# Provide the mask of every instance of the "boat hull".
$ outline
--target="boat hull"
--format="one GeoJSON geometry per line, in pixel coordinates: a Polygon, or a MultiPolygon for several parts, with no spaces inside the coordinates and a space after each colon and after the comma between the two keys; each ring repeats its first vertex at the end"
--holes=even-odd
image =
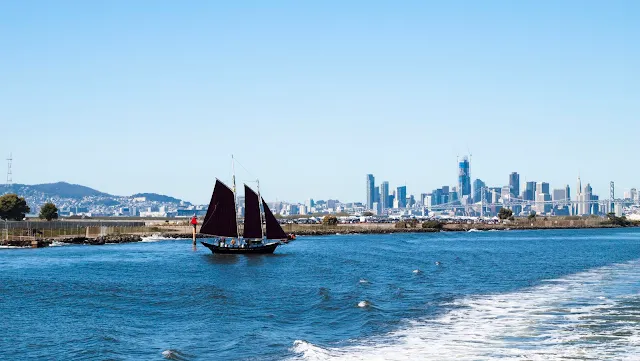
{"type": "Polygon", "coordinates": [[[216,245],[203,242],[200,243],[209,249],[215,254],[272,254],[280,243],[276,242],[263,245],[246,248],[224,247],[220,247],[216,245]]]}

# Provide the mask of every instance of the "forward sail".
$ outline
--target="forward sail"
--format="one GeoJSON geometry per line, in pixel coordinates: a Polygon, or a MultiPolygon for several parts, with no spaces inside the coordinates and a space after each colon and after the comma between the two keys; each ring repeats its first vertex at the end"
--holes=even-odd
{"type": "Polygon", "coordinates": [[[238,237],[235,200],[233,191],[218,179],[216,179],[216,182],[210,203],[200,231],[200,233],[210,235],[226,237],[238,237]]]}
{"type": "Polygon", "coordinates": [[[243,235],[244,239],[257,238],[261,239],[263,236],[261,215],[258,195],[250,188],[246,184],[244,185],[245,191],[245,207],[244,228],[243,235]]]}
{"type": "Polygon", "coordinates": [[[266,231],[267,239],[287,239],[287,235],[284,231],[280,225],[278,221],[270,210],[263,198],[262,201],[265,215],[266,227],[266,231]]]}

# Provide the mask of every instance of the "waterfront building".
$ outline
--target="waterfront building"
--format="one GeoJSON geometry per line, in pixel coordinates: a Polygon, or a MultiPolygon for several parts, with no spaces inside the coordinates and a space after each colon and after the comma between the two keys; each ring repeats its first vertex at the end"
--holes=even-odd
{"type": "Polygon", "coordinates": [[[474,203],[476,203],[481,202],[482,196],[482,189],[486,187],[486,185],[482,180],[478,179],[475,179],[473,183],[473,196],[472,198],[474,203]]]}
{"type": "Polygon", "coordinates": [[[406,190],[406,186],[399,186],[401,187],[397,187],[396,198],[398,205],[397,209],[398,208],[405,208],[406,206],[406,201],[407,195],[406,190]]]}
{"type": "Polygon", "coordinates": [[[514,199],[520,195],[520,177],[518,173],[516,172],[512,172],[509,176],[509,183],[510,193],[514,199]]]}
{"type": "Polygon", "coordinates": [[[383,212],[385,210],[390,207],[389,198],[389,181],[385,181],[381,183],[380,188],[380,206],[383,212]]]}
{"type": "Polygon", "coordinates": [[[466,195],[471,195],[471,185],[470,170],[470,166],[469,159],[465,156],[459,163],[459,176],[458,183],[459,199],[466,195]]]}
{"type": "Polygon", "coordinates": [[[375,184],[375,180],[373,174],[367,174],[366,177],[366,205],[368,209],[372,209],[374,201],[375,184]]]}

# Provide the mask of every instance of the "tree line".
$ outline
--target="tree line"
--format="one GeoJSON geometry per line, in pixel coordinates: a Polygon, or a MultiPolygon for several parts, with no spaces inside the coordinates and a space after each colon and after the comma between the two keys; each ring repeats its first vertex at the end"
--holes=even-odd
{"type": "MultiPolygon", "coordinates": [[[[22,221],[31,210],[24,197],[20,197],[16,194],[6,194],[0,197],[0,219],[7,221],[22,221]]],[[[54,203],[48,202],[40,208],[39,218],[49,221],[56,219],[58,219],[58,210],[54,203]]]]}

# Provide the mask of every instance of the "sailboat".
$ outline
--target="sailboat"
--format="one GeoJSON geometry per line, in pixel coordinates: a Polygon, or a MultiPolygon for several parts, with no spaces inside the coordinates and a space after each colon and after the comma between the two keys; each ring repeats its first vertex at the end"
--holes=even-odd
{"type": "Polygon", "coordinates": [[[235,186],[235,176],[233,176],[233,190],[217,179],[214,188],[209,207],[200,230],[201,234],[214,236],[214,243],[200,242],[215,254],[272,254],[282,241],[286,241],[288,237],[262,197],[245,184],[245,213],[243,230],[241,238],[238,225],[235,186]],[[263,228],[263,218],[266,231],[263,228]]]}

